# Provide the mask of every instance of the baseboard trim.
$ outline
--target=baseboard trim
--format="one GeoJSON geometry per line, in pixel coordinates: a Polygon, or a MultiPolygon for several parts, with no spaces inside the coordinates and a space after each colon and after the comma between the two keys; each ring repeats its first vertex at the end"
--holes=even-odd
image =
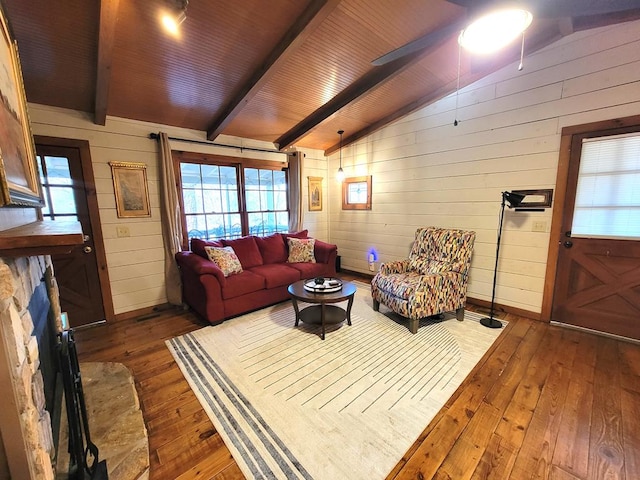
{"type": "Polygon", "coordinates": [[[115,315],[114,322],[119,322],[132,319],[143,319],[146,317],[153,315],[175,308],[182,308],[166,303],[157,305],[143,308],[125,312],[115,315]]]}
{"type": "MultiPolygon", "coordinates": [[[[512,314],[528,318],[534,320],[549,323],[548,321],[542,320],[540,312],[534,312],[506,305],[499,304],[495,303],[494,306],[494,313],[501,314],[512,314]]],[[[485,300],[467,297],[467,303],[486,309],[486,313],[489,314],[491,307],[491,302],[485,300]]]]}

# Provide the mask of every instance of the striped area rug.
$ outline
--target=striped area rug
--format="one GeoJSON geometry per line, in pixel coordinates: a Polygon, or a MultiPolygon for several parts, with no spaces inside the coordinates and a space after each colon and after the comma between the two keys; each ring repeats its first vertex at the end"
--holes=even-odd
{"type": "Polygon", "coordinates": [[[284,303],[170,340],[167,344],[186,378],[245,475],[248,479],[382,479],[391,470],[501,332],[479,325],[479,315],[467,311],[463,323],[450,314],[438,322],[423,321],[416,335],[410,333],[406,322],[381,306],[381,312],[373,312],[368,286],[361,285],[356,294],[352,311],[352,326],[344,324],[328,328],[325,342],[320,339],[318,327],[303,325],[295,328],[292,304],[284,303]]]}

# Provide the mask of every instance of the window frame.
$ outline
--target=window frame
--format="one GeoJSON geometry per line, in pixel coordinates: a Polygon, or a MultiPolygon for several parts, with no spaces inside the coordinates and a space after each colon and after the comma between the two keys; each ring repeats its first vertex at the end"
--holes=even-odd
{"type": "Polygon", "coordinates": [[[242,157],[236,157],[214,154],[178,151],[173,150],[172,154],[173,166],[179,203],[183,235],[182,244],[182,249],[189,249],[189,242],[183,196],[181,168],[181,163],[189,163],[205,165],[234,167],[236,171],[238,199],[238,205],[241,222],[241,236],[249,236],[249,214],[246,203],[245,176],[244,172],[245,168],[252,168],[266,170],[284,171],[287,188],[287,215],[290,215],[289,195],[290,181],[288,163],[284,161],[264,160],[242,157]]]}

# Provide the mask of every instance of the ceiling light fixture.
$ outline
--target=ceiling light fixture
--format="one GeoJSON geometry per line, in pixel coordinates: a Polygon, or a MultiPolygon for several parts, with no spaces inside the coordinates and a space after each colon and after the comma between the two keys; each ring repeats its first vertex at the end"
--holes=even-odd
{"type": "Polygon", "coordinates": [[[336,177],[338,181],[342,183],[344,180],[345,176],[344,172],[342,168],[342,148],[343,136],[344,130],[340,130],[337,132],[340,136],[340,142],[339,157],[340,161],[339,166],[336,177]]]}
{"type": "Polygon", "coordinates": [[[480,16],[462,31],[458,39],[459,44],[468,51],[479,54],[487,54],[492,53],[504,47],[513,41],[527,29],[531,23],[533,18],[532,13],[522,7],[508,7],[497,10],[493,10],[485,14],[480,16]]]}
{"type": "Polygon", "coordinates": [[[177,36],[179,32],[179,27],[186,19],[186,11],[188,3],[188,0],[178,0],[172,3],[174,3],[172,10],[164,12],[161,17],[162,24],[166,31],[175,36],[177,36]]]}

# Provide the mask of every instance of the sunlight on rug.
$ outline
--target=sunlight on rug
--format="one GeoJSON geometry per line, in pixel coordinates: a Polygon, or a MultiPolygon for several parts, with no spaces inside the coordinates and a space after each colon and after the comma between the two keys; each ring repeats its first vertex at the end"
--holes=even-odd
{"type": "Polygon", "coordinates": [[[343,324],[328,329],[325,342],[319,338],[319,328],[302,324],[294,328],[294,311],[289,302],[255,312],[170,340],[167,344],[190,385],[247,478],[308,479],[382,479],[396,464],[500,334],[501,329],[488,329],[479,324],[480,315],[466,311],[463,323],[450,314],[438,322],[423,321],[416,335],[410,334],[405,321],[381,307],[381,312],[373,312],[369,288],[359,285],[352,310],[352,326],[343,324]]]}

